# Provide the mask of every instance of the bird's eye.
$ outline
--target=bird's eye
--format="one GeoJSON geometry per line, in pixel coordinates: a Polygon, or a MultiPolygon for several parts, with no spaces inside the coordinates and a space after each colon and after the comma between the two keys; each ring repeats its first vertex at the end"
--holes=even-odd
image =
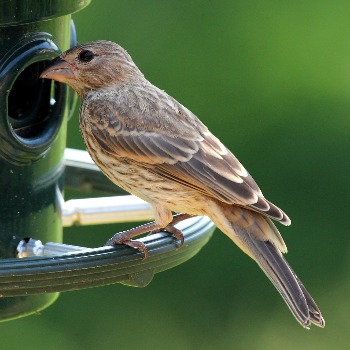
{"type": "Polygon", "coordinates": [[[79,59],[83,62],[90,62],[95,56],[93,52],[88,50],[84,50],[79,53],[79,59]]]}

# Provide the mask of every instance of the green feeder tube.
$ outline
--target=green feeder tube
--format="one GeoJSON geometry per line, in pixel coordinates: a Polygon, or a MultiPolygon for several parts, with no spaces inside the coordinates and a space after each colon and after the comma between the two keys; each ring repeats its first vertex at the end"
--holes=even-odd
{"type": "MultiPolygon", "coordinates": [[[[54,0],[50,1],[30,0],[0,0],[0,196],[1,200],[0,211],[0,258],[12,258],[16,256],[16,247],[21,238],[34,236],[44,241],[62,242],[62,233],[61,214],[58,210],[57,197],[63,186],[63,156],[66,144],[66,125],[72,99],[71,93],[65,86],[40,79],[39,75],[48,61],[54,58],[60,52],[58,48],[65,50],[75,43],[75,33],[71,18],[71,14],[87,6],[91,0],[54,0]]],[[[59,293],[49,293],[9,298],[0,298],[0,321],[24,316],[42,310],[55,301],[59,293]]]]}

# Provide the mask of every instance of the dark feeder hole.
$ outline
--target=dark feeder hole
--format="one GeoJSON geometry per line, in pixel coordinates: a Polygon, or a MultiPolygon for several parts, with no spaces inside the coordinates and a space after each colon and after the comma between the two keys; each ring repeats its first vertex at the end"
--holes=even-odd
{"type": "Polygon", "coordinates": [[[8,113],[10,125],[16,135],[22,138],[27,139],[33,138],[39,136],[46,128],[49,122],[50,114],[56,103],[55,94],[58,85],[48,79],[42,79],[39,77],[44,68],[48,65],[49,61],[40,61],[30,65],[23,70],[17,78],[10,91],[8,98],[8,113]]]}

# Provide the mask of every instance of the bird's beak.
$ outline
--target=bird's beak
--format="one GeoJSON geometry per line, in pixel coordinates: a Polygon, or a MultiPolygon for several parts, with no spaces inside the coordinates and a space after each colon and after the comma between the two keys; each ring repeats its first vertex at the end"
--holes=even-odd
{"type": "Polygon", "coordinates": [[[66,82],[71,79],[76,77],[75,76],[73,70],[72,71],[72,66],[63,59],[61,57],[57,57],[57,58],[53,60],[49,66],[41,73],[40,78],[52,79],[61,82],[66,82]]]}

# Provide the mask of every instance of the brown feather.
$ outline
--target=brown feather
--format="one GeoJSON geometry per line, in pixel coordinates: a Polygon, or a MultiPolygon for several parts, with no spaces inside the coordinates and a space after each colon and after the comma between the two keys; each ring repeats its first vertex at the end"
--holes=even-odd
{"type": "Polygon", "coordinates": [[[140,166],[151,169],[155,174],[197,190],[209,196],[224,202],[241,206],[246,206],[284,224],[289,224],[290,220],[281,210],[264,198],[257,184],[238,160],[194,115],[164,92],[152,86],[152,94],[147,94],[149,87],[145,82],[142,90],[126,85],[106,94],[98,95],[94,94],[90,99],[88,93],[89,104],[85,104],[81,114],[81,118],[87,118],[86,122],[92,121],[91,126],[92,133],[97,141],[109,154],[135,161],[140,166]],[[139,105],[145,106],[142,110],[131,108],[133,104],[125,102],[131,106],[130,111],[120,107],[120,96],[125,96],[125,90],[133,89],[132,101],[137,100],[139,105]],[[173,108],[171,114],[168,110],[170,104],[173,108]],[[157,100],[157,113],[154,106],[157,100]],[[116,132],[109,132],[112,128],[116,132]],[[123,90],[123,94],[117,90],[123,90]]]}

